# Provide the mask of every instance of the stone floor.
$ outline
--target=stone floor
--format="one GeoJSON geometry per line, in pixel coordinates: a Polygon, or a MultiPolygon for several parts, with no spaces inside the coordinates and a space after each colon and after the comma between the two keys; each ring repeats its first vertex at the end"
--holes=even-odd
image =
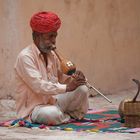
{"type": "MultiPolygon", "coordinates": [[[[79,132],[69,131],[49,130],[39,129],[19,128],[10,128],[0,127],[0,140],[76,140],[74,139],[83,140],[140,140],[140,133],[135,134],[125,133],[97,133],[79,132]]],[[[89,98],[90,106],[90,108],[101,109],[105,108],[110,109],[117,109],[119,104],[122,99],[130,98],[130,99],[135,96],[136,91],[132,89],[131,90],[127,90],[116,93],[115,93],[112,95],[107,95],[108,98],[112,100],[113,103],[110,103],[106,101],[103,97],[99,95],[92,97],[89,98]]],[[[15,115],[15,104],[14,100],[0,100],[0,121],[9,119],[14,117],[15,115]]]]}

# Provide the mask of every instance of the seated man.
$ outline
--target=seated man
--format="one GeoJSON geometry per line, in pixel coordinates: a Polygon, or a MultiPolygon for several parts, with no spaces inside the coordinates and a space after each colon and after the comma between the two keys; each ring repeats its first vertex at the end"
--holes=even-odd
{"type": "Polygon", "coordinates": [[[17,84],[16,108],[18,118],[30,119],[32,122],[41,124],[54,125],[60,124],[69,121],[70,117],[77,119],[82,119],[86,113],[88,109],[88,89],[86,85],[85,77],[81,71],[77,71],[71,76],[65,75],[62,71],[60,66],[60,62],[53,50],[56,42],[57,30],[60,28],[61,22],[58,16],[51,12],[39,12],[32,16],[30,23],[31,29],[32,27],[33,44],[30,45],[22,50],[19,54],[16,61],[15,68],[15,72],[17,84]]]}

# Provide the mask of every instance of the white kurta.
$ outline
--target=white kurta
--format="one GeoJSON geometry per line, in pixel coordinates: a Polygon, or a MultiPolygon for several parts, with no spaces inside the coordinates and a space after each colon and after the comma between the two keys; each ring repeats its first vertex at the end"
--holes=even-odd
{"type": "MultiPolygon", "coordinates": [[[[17,84],[16,95],[16,104],[17,114],[18,118],[25,118],[29,116],[32,112],[34,110],[39,106],[47,106],[54,105],[55,102],[55,97],[58,97],[57,102],[55,106],[59,107],[61,111],[62,109],[67,104],[62,104],[59,99],[60,98],[61,99],[63,103],[65,102],[62,97],[67,98],[65,97],[69,93],[66,93],[66,82],[68,82],[71,78],[61,72],[59,60],[53,51],[47,56],[48,60],[48,63],[47,68],[43,57],[37,47],[33,44],[32,44],[20,52],[17,58],[15,66],[15,72],[17,84]],[[64,95],[64,96],[60,96],[61,94],[64,95]]],[[[65,110],[63,110],[63,113],[68,112],[65,110]]],[[[70,101],[69,100],[68,98],[66,102],[70,101]]],[[[76,100],[78,98],[74,96],[76,100]]],[[[85,100],[87,100],[86,97],[85,100]]],[[[81,104],[80,101],[79,104],[81,104]]]]}

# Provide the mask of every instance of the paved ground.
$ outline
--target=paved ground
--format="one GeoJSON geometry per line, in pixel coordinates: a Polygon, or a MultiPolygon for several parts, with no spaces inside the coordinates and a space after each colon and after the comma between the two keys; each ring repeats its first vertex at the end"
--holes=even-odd
{"type": "MultiPolygon", "coordinates": [[[[52,130],[32,129],[24,128],[8,128],[0,127],[0,140],[76,140],[74,139],[83,140],[140,140],[140,133],[135,134],[121,133],[97,133],[79,132],[72,132],[74,131],[68,132],[64,131],[52,130]]],[[[98,95],[95,97],[90,97],[89,100],[90,104],[90,108],[102,109],[105,108],[114,109],[118,108],[118,105],[122,99],[130,98],[130,99],[135,95],[136,91],[131,89],[132,90],[127,90],[119,92],[120,93],[115,93],[112,95],[107,95],[107,97],[111,99],[113,102],[112,104],[108,103],[104,98],[99,95],[98,95]]],[[[15,111],[14,113],[15,108],[15,104],[14,100],[0,100],[0,120],[6,120],[15,116],[15,111]]]]}

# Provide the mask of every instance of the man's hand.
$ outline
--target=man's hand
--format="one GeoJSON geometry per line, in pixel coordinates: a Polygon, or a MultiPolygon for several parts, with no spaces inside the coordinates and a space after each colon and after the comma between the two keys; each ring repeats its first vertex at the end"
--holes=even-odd
{"type": "Polygon", "coordinates": [[[77,70],[72,76],[73,78],[79,80],[80,79],[81,80],[85,80],[86,82],[86,79],[84,75],[81,71],[77,70]]]}
{"type": "Polygon", "coordinates": [[[69,92],[74,90],[81,85],[82,85],[86,84],[86,80],[84,74],[80,71],[76,71],[72,76],[73,79],[68,83],[66,88],[66,92],[69,92]]]}

